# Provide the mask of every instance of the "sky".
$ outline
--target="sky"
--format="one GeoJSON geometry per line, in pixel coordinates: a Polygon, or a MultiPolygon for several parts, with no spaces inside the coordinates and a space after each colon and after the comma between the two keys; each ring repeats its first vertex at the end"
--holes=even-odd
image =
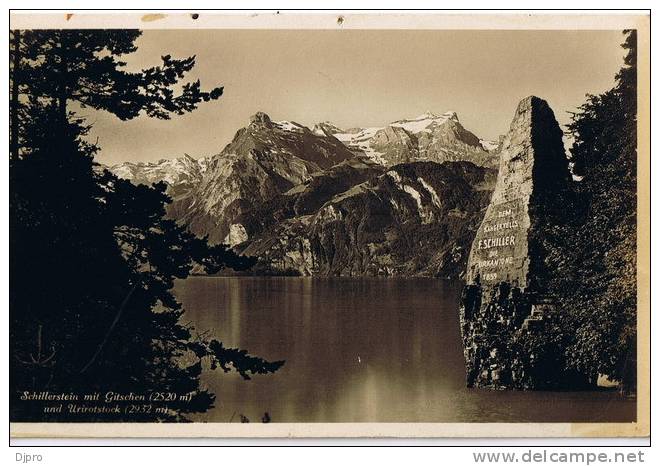
{"type": "Polygon", "coordinates": [[[192,113],[167,120],[157,120],[142,116],[124,123],[108,113],[87,109],[80,111],[94,125],[90,136],[102,146],[96,160],[109,165],[125,161],[144,162],[181,156],[185,153],[197,158],[217,154],[230,142],[238,129],[247,125],[250,116],[259,111],[265,112],[274,120],[291,120],[311,127],[319,121],[330,121],[342,128],[376,126],[431,111],[438,114],[455,110],[464,127],[483,139],[494,140],[507,131],[518,102],[529,95],[536,95],[548,101],[561,125],[570,122],[569,113],[584,102],[586,93],[598,94],[614,86],[614,76],[622,64],[624,52],[620,47],[623,37],[621,31],[542,31],[340,30],[217,30],[148,30],[137,41],[138,51],[123,58],[131,69],[149,67],[159,63],[161,54],[181,58],[196,54],[196,66],[188,75],[191,80],[199,78],[206,89],[224,85],[224,94],[219,100],[202,104],[192,113]]]}

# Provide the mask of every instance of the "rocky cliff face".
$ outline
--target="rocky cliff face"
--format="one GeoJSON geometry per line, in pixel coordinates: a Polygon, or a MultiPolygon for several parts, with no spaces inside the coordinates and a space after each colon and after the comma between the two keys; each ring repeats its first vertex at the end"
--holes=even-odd
{"type": "Polygon", "coordinates": [[[240,246],[240,252],[262,258],[261,266],[268,270],[306,275],[419,275],[453,277],[460,275],[464,269],[469,246],[490,196],[496,172],[465,162],[418,162],[398,165],[387,170],[374,164],[355,162],[340,166],[325,174],[280,196],[273,205],[268,206],[276,218],[274,224],[263,224],[261,212],[255,212],[253,218],[243,220],[250,232],[251,239],[240,246]]]}
{"type": "Polygon", "coordinates": [[[186,225],[194,233],[200,236],[208,236],[212,243],[234,243],[244,238],[243,229],[233,220],[248,210],[310,179],[313,173],[321,171],[354,156],[342,143],[332,136],[320,136],[302,125],[287,121],[273,122],[265,113],[258,113],[252,117],[249,125],[239,130],[231,143],[220,153],[210,158],[206,172],[198,184],[188,197],[180,199],[172,204],[168,213],[186,225]]]}
{"type": "Polygon", "coordinates": [[[428,112],[415,118],[396,121],[384,127],[356,128],[343,131],[330,123],[321,124],[325,134],[331,134],[343,142],[356,153],[362,154],[383,165],[387,166],[416,161],[434,161],[440,163],[447,161],[469,161],[479,166],[495,168],[498,162],[497,144],[481,140],[462,126],[455,112],[449,112],[439,115],[428,112]]]}
{"type": "Polygon", "coordinates": [[[548,283],[554,271],[548,268],[546,261],[555,241],[555,227],[561,222],[563,202],[570,178],[567,161],[562,141],[562,133],[547,102],[535,97],[528,97],[519,104],[507,135],[502,139],[499,171],[493,195],[473,242],[467,266],[467,285],[464,291],[460,315],[467,372],[467,385],[495,388],[519,388],[528,389],[578,387],[587,382],[577,374],[568,373],[562,361],[560,321],[561,317],[556,304],[548,293],[548,283]]]}

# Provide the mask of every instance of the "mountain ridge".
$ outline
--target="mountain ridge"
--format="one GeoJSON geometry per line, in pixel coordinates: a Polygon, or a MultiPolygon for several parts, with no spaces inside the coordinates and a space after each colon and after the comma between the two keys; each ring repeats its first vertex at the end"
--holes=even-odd
{"type": "MultiPolygon", "coordinates": [[[[365,151],[366,142],[378,132],[390,127],[403,129],[407,134],[417,134],[430,131],[430,127],[440,125],[450,120],[464,131],[464,135],[469,139],[472,146],[493,155],[490,159],[486,156],[483,161],[472,161],[477,164],[494,168],[498,164],[495,156],[498,146],[498,141],[482,140],[461,126],[457,113],[453,111],[448,111],[438,115],[430,110],[416,117],[399,119],[379,127],[355,127],[344,129],[327,120],[314,124],[311,129],[304,125],[291,120],[272,121],[267,113],[259,111],[250,117],[248,126],[253,125],[262,125],[268,128],[277,128],[284,131],[299,132],[307,131],[322,137],[333,137],[341,142],[350,149],[358,151],[358,155],[365,151]]],[[[205,165],[213,156],[194,158],[185,153],[181,156],[168,159],[161,159],[155,162],[122,162],[109,166],[110,170],[123,178],[132,179],[131,171],[145,170],[156,165],[166,165],[169,160],[178,160],[184,157],[205,165]]],[[[376,162],[386,165],[388,164],[376,157],[376,162]]],[[[237,133],[246,128],[240,128],[237,133]]],[[[419,160],[424,160],[423,155],[419,160]]],[[[233,140],[228,145],[233,144],[233,140]]]]}
{"type": "Polygon", "coordinates": [[[166,208],[167,214],[199,237],[207,237],[210,243],[226,243],[241,253],[259,256],[260,272],[341,275],[415,274],[448,276],[459,271],[464,264],[465,241],[471,238],[474,223],[481,213],[483,199],[489,192],[497,150],[485,150],[480,139],[462,126],[455,112],[435,113],[427,112],[417,117],[398,120],[380,128],[343,130],[330,122],[321,122],[310,128],[294,121],[272,119],[265,112],[256,112],[220,153],[196,160],[188,155],[146,163],[124,163],[109,167],[116,175],[136,183],[165,182],[172,201],[166,208]],[[431,234],[435,239],[418,238],[417,230],[431,234]],[[417,238],[418,245],[412,248],[406,237],[417,238]],[[427,251],[441,251],[439,256],[429,257],[427,251]],[[446,208],[446,198],[459,207],[446,208]],[[351,215],[350,208],[363,217],[351,215]]]}

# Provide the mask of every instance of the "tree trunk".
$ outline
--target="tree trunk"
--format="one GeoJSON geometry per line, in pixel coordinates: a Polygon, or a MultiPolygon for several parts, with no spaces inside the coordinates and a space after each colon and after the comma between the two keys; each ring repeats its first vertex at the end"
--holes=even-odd
{"type": "Polygon", "coordinates": [[[13,31],[14,39],[13,49],[14,54],[12,62],[13,70],[12,69],[11,90],[11,97],[10,144],[10,155],[14,160],[18,159],[19,147],[19,106],[18,102],[19,96],[19,78],[21,54],[20,42],[21,36],[20,30],[13,31]]]}

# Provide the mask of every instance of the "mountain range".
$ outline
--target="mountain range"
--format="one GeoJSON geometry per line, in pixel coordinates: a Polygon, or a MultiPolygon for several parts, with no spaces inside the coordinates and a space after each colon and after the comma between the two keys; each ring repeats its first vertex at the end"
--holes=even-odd
{"type": "Polygon", "coordinates": [[[251,117],[248,125],[238,130],[232,141],[218,154],[197,160],[187,155],[148,163],[122,163],[108,168],[118,176],[143,185],[164,180],[173,202],[167,206],[167,214],[201,237],[207,236],[211,243],[226,243],[241,253],[259,258],[254,272],[266,274],[337,275],[410,275],[457,276],[464,270],[468,249],[494,186],[498,156],[497,144],[481,140],[462,126],[454,111],[438,115],[428,112],[415,118],[396,121],[382,127],[342,129],[329,122],[317,123],[312,129],[292,121],[274,121],[264,113],[260,112],[251,117]]]}
{"type": "Polygon", "coordinates": [[[401,163],[417,161],[470,161],[478,165],[494,168],[497,164],[497,157],[494,157],[492,152],[498,144],[481,140],[462,126],[455,112],[447,112],[441,115],[437,115],[431,112],[427,112],[415,118],[399,120],[382,127],[354,128],[343,130],[328,122],[315,125],[314,130],[317,134],[332,135],[344,143],[357,154],[362,154],[383,165],[389,166],[401,163]]]}

